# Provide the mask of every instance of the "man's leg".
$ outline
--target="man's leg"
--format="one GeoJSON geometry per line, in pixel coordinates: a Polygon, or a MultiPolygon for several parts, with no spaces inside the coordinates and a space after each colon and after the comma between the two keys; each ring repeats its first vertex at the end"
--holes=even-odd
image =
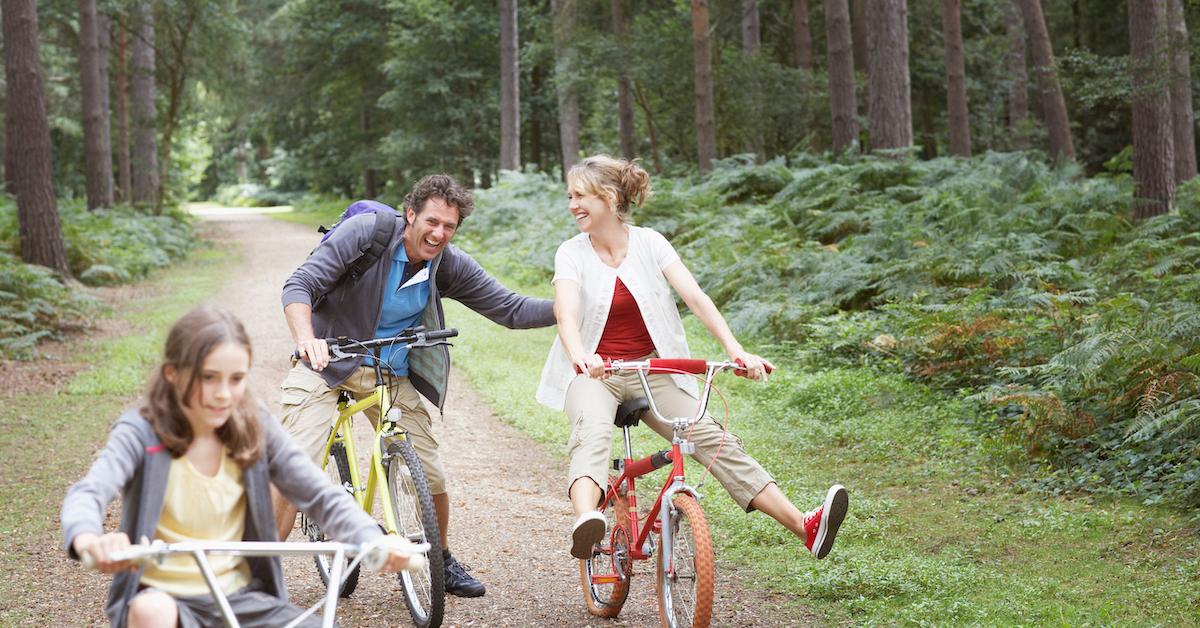
{"type": "MultiPolygon", "coordinates": [[[[321,376],[301,364],[297,364],[289,373],[282,385],[281,414],[281,424],[293,441],[319,465],[330,428],[336,416],[337,393],[326,384],[321,376]]],[[[295,523],[297,509],[272,485],[271,490],[278,535],[280,540],[286,540],[295,523]]]]}

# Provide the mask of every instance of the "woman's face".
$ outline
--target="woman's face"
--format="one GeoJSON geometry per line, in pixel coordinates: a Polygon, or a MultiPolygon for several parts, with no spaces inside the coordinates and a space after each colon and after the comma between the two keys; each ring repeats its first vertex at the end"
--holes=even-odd
{"type": "MultiPolygon", "coordinates": [[[[205,358],[198,378],[192,388],[190,398],[185,401],[183,411],[196,435],[204,434],[218,429],[228,421],[234,409],[244,397],[246,392],[246,377],[250,364],[250,354],[241,345],[229,342],[219,345],[205,358]]],[[[181,393],[187,381],[177,381],[178,373],[169,366],[165,372],[167,378],[181,393]]]]}
{"type": "Polygon", "coordinates": [[[613,223],[621,222],[615,211],[603,197],[588,193],[572,185],[568,190],[568,208],[581,232],[592,233],[598,228],[603,228],[613,223]]]}

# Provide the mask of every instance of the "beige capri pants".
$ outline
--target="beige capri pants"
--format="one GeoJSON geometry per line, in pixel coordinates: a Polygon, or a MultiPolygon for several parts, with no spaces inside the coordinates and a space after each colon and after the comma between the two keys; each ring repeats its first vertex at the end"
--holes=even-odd
{"type": "MultiPolygon", "coordinates": [[[[318,465],[332,425],[337,415],[338,390],[346,390],[353,398],[361,398],[375,392],[375,373],[372,367],[360,367],[336,389],[331,389],[320,375],[302,364],[296,364],[282,383],[281,424],[295,443],[308,454],[318,465]]],[[[407,377],[389,377],[385,375],[391,393],[397,396],[393,404],[401,409],[401,418],[397,425],[408,433],[408,438],[420,460],[432,495],[446,493],[446,478],[440,459],[437,440],[433,430],[432,419],[419,395],[407,377]]],[[[373,406],[363,412],[374,425],[378,418],[378,406],[373,406]]]]}
{"type": "MultiPolygon", "coordinates": [[[[567,449],[570,460],[568,489],[579,478],[589,478],[605,491],[609,474],[614,417],[619,404],[629,399],[646,396],[636,372],[621,372],[600,381],[584,375],[577,375],[568,387],[564,410],[573,426],[567,449]]],[[[746,453],[740,439],[731,433],[725,433],[723,427],[707,413],[692,427],[689,439],[697,448],[692,458],[707,467],[720,447],[716,462],[712,464],[711,472],[738,505],[748,512],[752,510],[749,502],[774,480],[759,463],[746,453]]],[[[693,417],[699,404],[696,398],[676,385],[669,374],[654,374],[647,377],[656,406],[665,417],[693,417]]],[[[671,425],[646,412],[641,421],[669,441],[673,435],[671,425]]]]}

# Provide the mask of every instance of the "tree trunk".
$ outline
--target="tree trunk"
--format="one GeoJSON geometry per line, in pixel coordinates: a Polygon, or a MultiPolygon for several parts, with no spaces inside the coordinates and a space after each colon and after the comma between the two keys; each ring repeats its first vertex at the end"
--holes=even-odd
{"type": "Polygon", "coordinates": [[[87,207],[92,210],[113,205],[112,165],[108,113],[102,89],[100,50],[95,0],[79,0],[79,58],[81,82],[81,100],[84,137],[85,172],[87,207]]]}
{"type": "Polygon", "coordinates": [[[851,20],[855,72],[868,73],[868,40],[865,0],[850,0],[851,20]]]}
{"type": "Polygon", "coordinates": [[[518,31],[517,0],[499,0],[500,24],[500,55],[501,119],[500,123],[501,141],[499,165],[501,170],[519,170],[521,166],[520,147],[520,106],[519,83],[518,31]]]}
{"type": "MultiPolygon", "coordinates": [[[[636,156],[637,150],[634,106],[633,101],[633,86],[626,69],[626,63],[619,63],[617,86],[618,104],[618,127],[619,141],[622,155],[626,160],[631,160],[636,156]]],[[[628,53],[628,25],[623,6],[623,0],[611,0],[611,7],[613,30],[614,35],[623,56],[628,53]]]]}
{"type": "MultiPolygon", "coordinates": [[[[543,133],[541,117],[535,113],[530,116],[529,127],[529,160],[543,170],[547,167],[543,162],[543,133]]],[[[534,95],[542,93],[544,85],[544,70],[540,64],[535,64],[531,69],[530,77],[532,90],[534,95]]]]}
{"type": "Polygon", "coordinates": [[[1026,42],[1024,29],[1018,7],[1014,5],[1015,0],[1010,0],[1005,6],[1005,20],[1009,45],[1007,57],[1008,72],[1011,80],[1008,91],[1008,125],[1014,148],[1021,150],[1028,149],[1030,145],[1026,130],[1026,119],[1029,115],[1027,66],[1026,61],[1026,42]]]}
{"type": "Polygon", "coordinates": [[[1189,37],[1185,19],[1185,13],[1182,0],[1168,0],[1168,24],[1170,31],[1170,96],[1172,111],[1172,125],[1174,132],[1173,144],[1175,153],[1175,180],[1179,183],[1189,180],[1197,175],[1197,162],[1195,142],[1195,128],[1190,73],[1189,37]]]}
{"type": "Polygon", "coordinates": [[[662,174],[663,170],[660,154],[657,141],[657,135],[651,106],[642,90],[639,87],[637,83],[631,83],[635,99],[639,106],[643,111],[645,119],[652,160],[654,164],[654,169],[656,174],[662,174]]]}
{"type": "Polygon", "coordinates": [[[825,17],[832,120],[832,148],[835,153],[842,153],[856,144],[858,140],[857,106],[855,93],[854,70],[855,61],[849,11],[847,0],[825,0],[825,17]]]}
{"type": "Polygon", "coordinates": [[[42,265],[69,276],[69,270],[52,181],[51,144],[43,87],[44,77],[39,57],[37,11],[33,0],[4,0],[0,6],[0,19],[2,26],[7,94],[6,109],[7,153],[12,170],[14,193],[17,203],[21,257],[27,263],[42,265]]]}
{"type": "Polygon", "coordinates": [[[742,0],[742,11],[740,24],[742,47],[742,51],[747,54],[757,54],[761,44],[761,28],[758,4],[758,0],[742,0]]]}
{"type": "Polygon", "coordinates": [[[132,201],[132,187],[128,97],[129,91],[129,82],[127,58],[129,36],[126,17],[122,16],[118,19],[117,70],[116,84],[117,94],[117,121],[118,189],[120,201],[128,203],[132,201]]]}
{"type": "Polygon", "coordinates": [[[947,74],[947,100],[949,123],[949,150],[951,155],[963,157],[971,157],[971,146],[965,77],[965,63],[962,36],[960,8],[961,0],[943,0],[943,26],[946,70],[947,74]]]}
{"type": "MultiPolygon", "coordinates": [[[[765,157],[765,144],[761,127],[761,97],[759,87],[762,80],[756,74],[747,87],[743,96],[743,118],[746,122],[745,151],[754,155],[757,161],[761,163],[765,157]]],[[[758,0],[742,0],[741,34],[743,54],[752,61],[751,67],[755,73],[759,71],[758,59],[761,46],[761,29],[758,0]]]]}
{"type": "Polygon", "coordinates": [[[1070,125],[1064,99],[1058,78],[1052,48],[1042,10],[1040,0],[1016,0],[1019,4],[1023,18],[1025,29],[1032,52],[1035,82],[1039,93],[1043,117],[1048,131],[1051,155],[1056,159],[1074,160],[1075,153],[1070,132],[1070,125]]]}
{"type": "Polygon", "coordinates": [[[578,98],[578,91],[574,83],[578,72],[575,61],[576,53],[574,45],[577,5],[577,0],[551,0],[551,8],[553,19],[553,35],[556,61],[555,72],[555,82],[558,100],[558,111],[562,160],[562,172],[564,176],[571,167],[577,163],[580,157],[580,144],[579,139],[580,117],[578,98]]]}
{"type": "Polygon", "coordinates": [[[154,207],[158,205],[159,176],[156,134],[157,130],[156,91],[155,78],[154,21],[151,2],[140,2],[134,7],[132,49],[132,201],[136,204],[154,207]]]}
{"type": "Polygon", "coordinates": [[[186,102],[185,97],[193,53],[189,45],[191,35],[198,17],[198,8],[193,4],[185,4],[186,10],[169,22],[167,26],[168,41],[159,43],[160,48],[169,53],[165,58],[159,54],[156,58],[165,75],[168,89],[168,110],[163,125],[162,140],[160,145],[159,182],[157,197],[156,210],[160,210],[165,198],[165,185],[168,178],[174,134],[186,102]]]}
{"type": "Polygon", "coordinates": [[[813,52],[813,45],[807,0],[792,0],[791,6],[792,12],[793,50],[793,61],[796,67],[810,71],[814,69],[813,52]]]}
{"type": "Polygon", "coordinates": [[[868,0],[867,10],[871,17],[868,21],[869,54],[870,144],[872,149],[910,148],[913,143],[911,89],[908,62],[907,0],[868,0]]]}
{"type": "Polygon", "coordinates": [[[1162,79],[1167,76],[1166,43],[1167,34],[1165,0],[1129,0],[1128,7],[1132,80],[1133,84],[1133,149],[1135,186],[1134,219],[1142,219],[1168,212],[1173,204],[1175,188],[1173,137],[1168,82],[1162,79]]]}
{"type": "MultiPolygon", "coordinates": [[[[371,113],[370,109],[372,101],[364,95],[363,101],[360,112],[360,122],[361,140],[366,149],[369,142],[372,126],[371,113]]],[[[364,193],[366,199],[376,199],[379,195],[379,185],[377,171],[369,165],[364,170],[363,175],[364,193]]]]}
{"type": "Polygon", "coordinates": [[[695,120],[699,169],[703,172],[711,171],[716,155],[716,143],[713,82],[712,73],[712,46],[709,19],[709,0],[691,0],[693,53],[694,57],[694,72],[695,120]]]}

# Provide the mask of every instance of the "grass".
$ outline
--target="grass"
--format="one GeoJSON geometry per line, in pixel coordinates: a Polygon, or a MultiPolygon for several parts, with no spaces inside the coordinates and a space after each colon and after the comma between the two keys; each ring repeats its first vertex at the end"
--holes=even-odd
{"type": "MultiPolygon", "coordinates": [[[[897,374],[866,368],[805,369],[781,362],[781,371],[765,386],[731,378],[720,386],[729,398],[733,430],[801,508],[813,508],[829,484],[840,481],[851,490],[851,510],[832,555],[819,563],[806,556],[800,542],[764,515],[743,513],[713,480],[701,488],[720,559],[753,568],[760,586],[788,595],[794,604],[820,616],[822,623],[905,625],[1200,625],[1200,544],[1194,522],[1180,510],[1143,506],[1132,499],[1055,498],[1023,493],[1004,462],[1012,445],[997,439],[980,439],[979,409],[962,399],[934,392],[897,374]]],[[[452,359],[503,420],[555,451],[563,451],[570,430],[562,414],[541,406],[533,399],[542,366],[554,336],[553,329],[506,331],[451,300],[446,302],[447,324],[461,330],[452,359]]],[[[721,353],[695,318],[685,319],[694,355],[718,357],[721,353]]],[[[305,224],[331,224],[343,207],[278,216],[305,224]]],[[[663,442],[647,430],[635,430],[635,453],[657,450],[663,442]]],[[[502,278],[521,293],[549,297],[549,285],[524,285],[502,278]]],[[[689,477],[695,482],[701,469],[689,466],[689,477]]],[[[723,411],[714,399],[712,412],[723,411]]]]}
{"type": "MultiPolygon", "coordinates": [[[[6,573],[25,574],[27,555],[48,550],[40,545],[55,527],[62,498],[68,486],[81,476],[97,451],[97,438],[142,389],[148,371],[159,359],[167,329],[180,315],[215,292],[236,261],[223,251],[201,247],[186,259],[154,275],[148,282],[153,297],[121,304],[109,315],[128,321],[133,328],[127,336],[104,340],[78,339],[79,348],[71,354],[84,367],[58,390],[13,396],[0,405],[0,452],[8,470],[0,490],[0,531],[7,545],[21,550],[0,553],[0,566],[6,573]]],[[[0,594],[0,626],[21,623],[26,587],[8,586],[0,594]]]]}

